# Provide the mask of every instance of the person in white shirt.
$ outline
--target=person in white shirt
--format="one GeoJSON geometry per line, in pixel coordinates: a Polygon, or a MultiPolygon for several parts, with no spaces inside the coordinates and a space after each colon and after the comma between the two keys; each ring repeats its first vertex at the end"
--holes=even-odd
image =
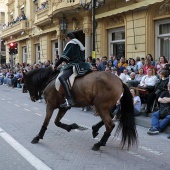
{"type": "Polygon", "coordinates": [[[125,83],[129,80],[130,76],[128,75],[128,71],[129,70],[125,69],[124,68],[123,73],[121,73],[119,77],[122,81],[124,83],[125,83]]]}
{"type": "Polygon", "coordinates": [[[147,75],[143,77],[142,78],[142,79],[139,86],[142,87],[148,88],[146,87],[148,86],[153,86],[153,88],[158,81],[159,81],[157,77],[155,76],[155,72],[154,68],[149,68],[148,71],[147,75]]]}

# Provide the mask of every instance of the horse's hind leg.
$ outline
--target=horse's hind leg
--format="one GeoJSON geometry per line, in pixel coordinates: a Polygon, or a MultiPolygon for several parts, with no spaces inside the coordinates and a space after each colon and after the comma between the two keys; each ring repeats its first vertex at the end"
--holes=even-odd
{"type": "Polygon", "coordinates": [[[68,109],[59,109],[59,111],[54,123],[55,123],[55,125],[59,127],[68,131],[69,132],[73,129],[77,129],[84,130],[86,129],[80,129],[80,126],[75,123],[68,125],[64,123],[60,122],[60,121],[65,114],[68,109]]]}
{"type": "MultiPolygon", "coordinates": [[[[102,118],[106,128],[106,131],[105,131],[103,136],[99,142],[95,144],[94,145],[92,148],[92,150],[96,151],[100,149],[100,146],[105,146],[108,139],[109,138],[112,131],[115,126],[115,125],[110,115],[109,114],[105,114],[102,118]]],[[[103,111],[102,113],[104,113],[103,111]]]]}
{"type": "Polygon", "coordinates": [[[48,125],[54,110],[55,109],[51,108],[47,105],[46,110],[46,116],[40,131],[38,135],[36,137],[35,136],[31,142],[33,144],[40,142],[39,141],[39,139],[43,139],[43,137],[45,133],[46,129],[47,131],[47,127],[48,125]]]}
{"type": "MultiPolygon", "coordinates": [[[[99,133],[98,132],[99,130],[104,124],[103,120],[102,120],[96,124],[92,126],[92,133],[94,139],[99,133]]],[[[113,113],[116,107],[116,105],[110,110],[110,115],[112,119],[113,117],[113,113]]]]}

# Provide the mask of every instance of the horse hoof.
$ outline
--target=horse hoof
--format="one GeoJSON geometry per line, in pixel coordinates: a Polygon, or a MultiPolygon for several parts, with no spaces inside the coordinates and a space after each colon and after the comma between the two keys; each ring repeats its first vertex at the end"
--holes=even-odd
{"type": "Polygon", "coordinates": [[[94,146],[92,148],[93,151],[98,151],[100,148],[100,143],[98,143],[94,144],[94,146]]]}
{"type": "Polygon", "coordinates": [[[94,138],[100,133],[97,132],[92,132],[93,138],[94,138]]]}
{"type": "Polygon", "coordinates": [[[37,136],[30,142],[33,144],[34,144],[38,143],[40,138],[37,136]]]}
{"type": "Polygon", "coordinates": [[[78,129],[80,127],[75,123],[74,123],[70,125],[71,127],[71,129],[78,129]]]}

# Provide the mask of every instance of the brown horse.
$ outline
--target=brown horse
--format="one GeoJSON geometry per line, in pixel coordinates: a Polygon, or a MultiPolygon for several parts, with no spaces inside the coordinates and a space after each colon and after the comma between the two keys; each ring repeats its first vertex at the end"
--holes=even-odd
{"type": "MultiPolygon", "coordinates": [[[[76,78],[71,91],[72,94],[76,103],[76,107],[83,107],[91,105],[94,105],[102,120],[102,121],[92,127],[92,131],[93,137],[97,137],[99,128],[103,125],[105,125],[106,130],[101,140],[92,147],[93,150],[99,150],[100,146],[105,146],[106,143],[115,125],[111,115],[112,115],[110,111],[115,105],[123,92],[123,95],[120,101],[121,103],[121,113],[120,118],[119,125],[116,132],[118,134],[122,128],[122,138],[121,143],[123,147],[127,141],[129,147],[137,142],[137,134],[134,116],[133,101],[132,96],[127,86],[121,82],[121,81],[118,77],[107,72],[92,72],[82,77],[76,78]]],[[[57,116],[55,120],[55,125],[64,129],[69,132],[73,129],[80,128],[77,124],[74,123],[70,125],[65,124],[60,122],[63,116],[64,116],[68,109],[60,108],[60,104],[64,102],[64,94],[61,92],[56,90],[55,85],[55,79],[49,82],[54,73],[51,67],[50,68],[38,69],[33,70],[24,74],[24,79],[32,101],[38,100],[38,92],[40,87],[45,88],[44,93],[44,98],[46,102],[46,116],[43,124],[41,129],[39,133],[32,141],[32,143],[38,143],[39,140],[43,138],[44,135],[54,110],[57,108],[59,109],[57,116]]]]}

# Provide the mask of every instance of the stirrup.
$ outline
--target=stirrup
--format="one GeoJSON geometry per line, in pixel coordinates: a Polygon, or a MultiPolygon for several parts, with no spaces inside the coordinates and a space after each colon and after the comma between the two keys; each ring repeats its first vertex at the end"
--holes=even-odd
{"type": "Polygon", "coordinates": [[[61,108],[69,108],[75,105],[74,101],[71,99],[70,98],[71,102],[68,102],[68,99],[64,99],[66,100],[65,103],[60,105],[61,108]]]}

